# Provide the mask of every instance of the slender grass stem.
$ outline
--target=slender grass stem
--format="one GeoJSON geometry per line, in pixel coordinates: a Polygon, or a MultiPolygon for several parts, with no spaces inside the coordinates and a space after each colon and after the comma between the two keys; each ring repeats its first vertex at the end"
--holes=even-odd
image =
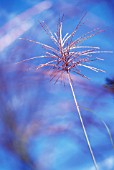
{"type": "Polygon", "coordinates": [[[67,72],[69,82],[72,93],[76,107],[80,121],[82,126],[85,137],[88,145],[88,147],[90,151],[94,165],[96,170],[98,170],[97,162],[96,161],[92,148],[87,134],[86,129],[84,125],[84,124],[81,114],[79,106],[77,101],[76,96],[74,92],[73,86],[71,80],[70,74],[71,73],[67,72]]]}
{"type": "Polygon", "coordinates": [[[109,135],[111,143],[112,143],[112,147],[114,148],[114,143],[111,132],[109,128],[106,123],[102,120],[102,122],[104,125],[109,135]]]}

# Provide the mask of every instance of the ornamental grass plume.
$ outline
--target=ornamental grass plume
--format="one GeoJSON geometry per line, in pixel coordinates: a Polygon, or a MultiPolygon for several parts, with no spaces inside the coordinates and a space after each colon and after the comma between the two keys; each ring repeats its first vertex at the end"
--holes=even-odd
{"type": "Polygon", "coordinates": [[[94,154],[90,143],[84,123],[76,97],[73,86],[71,72],[73,72],[83,77],[89,79],[83,74],[82,74],[79,68],[83,67],[87,68],[96,72],[106,72],[103,70],[89,65],[89,63],[94,61],[97,60],[103,60],[102,58],[96,57],[95,58],[94,54],[105,53],[109,53],[112,51],[104,51],[100,50],[100,47],[92,46],[85,46],[81,45],[82,43],[88,39],[93,37],[97,34],[98,34],[104,31],[102,29],[96,28],[91,31],[86,33],[82,35],[78,38],[74,40],[74,37],[79,27],[83,25],[83,20],[85,16],[85,14],[84,14],[71,34],[67,33],[63,37],[62,33],[63,17],[59,19],[57,26],[57,31],[53,33],[52,33],[47,25],[44,21],[40,23],[42,27],[53,42],[56,47],[50,46],[37,41],[32,40],[23,38],[18,38],[20,39],[35,43],[42,46],[46,50],[45,55],[41,56],[37,56],[30,58],[17,62],[17,64],[22,62],[26,62],[31,60],[38,59],[46,58],[47,62],[41,64],[36,67],[36,70],[45,67],[49,68],[51,72],[49,72],[51,77],[51,80],[55,78],[55,83],[61,78],[64,82],[64,78],[66,74],[68,79],[68,80],[71,90],[75,104],[80,121],[87,143],[93,162],[96,170],[98,170],[98,168],[94,154]]]}

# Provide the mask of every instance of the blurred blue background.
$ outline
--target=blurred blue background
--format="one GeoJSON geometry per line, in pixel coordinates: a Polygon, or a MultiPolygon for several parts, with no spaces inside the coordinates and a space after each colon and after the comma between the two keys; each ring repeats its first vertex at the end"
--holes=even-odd
{"type": "MultiPolygon", "coordinates": [[[[15,62],[38,55],[42,55],[45,51],[38,45],[25,41],[19,40],[19,37],[23,37],[48,44],[52,45],[51,41],[39,24],[39,21],[45,21],[52,31],[56,31],[56,27],[59,16],[64,14],[63,33],[72,32],[84,12],[87,12],[85,19],[85,24],[80,28],[79,33],[76,37],[95,28],[100,27],[106,31],[85,42],[85,45],[100,46],[102,50],[109,50],[114,51],[114,24],[113,20],[114,16],[114,1],[112,0],[58,0],[41,1],[37,0],[18,0],[0,0],[0,170],[86,170],[94,170],[93,164],[83,132],[80,123],[69,86],[66,81],[66,86],[58,82],[55,86],[49,79],[45,70],[35,71],[34,67],[44,61],[39,60],[39,59],[16,65],[15,62]]],[[[73,75],[73,81],[74,87],[78,100],[90,141],[100,170],[114,170],[114,150],[111,143],[109,135],[102,121],[106,123],[109,128],[113,138],[114,138],[114,84],[114,54],[100,54],[99,56],[106,60],[92,63],[96,67],[106,70],[106,73],[96,73],[90,70],[84,69],[82,70],[84,74],[88,76],[91,80],[86,80],[76,75],[73,75]]]]}

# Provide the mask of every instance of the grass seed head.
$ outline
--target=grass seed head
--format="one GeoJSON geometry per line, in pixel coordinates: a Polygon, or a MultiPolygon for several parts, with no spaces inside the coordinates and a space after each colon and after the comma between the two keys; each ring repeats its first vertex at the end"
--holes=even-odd
{"type": "Polygon", "coordinates": [[[104,31],[102,29],[96,28],[91,31],[87,32],[87,33],[82,35],[76,39],[74,39],[74,37],[77,32],[77,31],[82,24],[83,26],[83,20],[85,16],[84,14],[71,34],[67,33],[66,33],[64,37],[62,34],[63,20],[63,16],[62,18],[59,18],[57,26],[57,31],[54,33],[53,34],[47,25],[44,21],[40,23],[41,26],[49,37],[52,40],[56,47],[50,46],[37,41],[21,38],[19,38],[25,40],[41,45],[46,51],[46,52],[44,56],[38,56],[23,60],[17,63],[23,62],[39,58],[47,58],[48,60],[48,62],[43,63],[36,67],[36,69],[39,69],[45,67],[49,67],[50,71],[51,69],[50,77],[51,75],[51,80],[55,78],[56,80],[55,79],[56,83],[64,74],[69,72],[73,72],[83,77],[88,78],[83,74],[82,74],[79,68],[81,66],[87,68],[96,72],[105,72],[105,71],[89,65],[87,64],[89,63],[96,60],[103,60],[102,58],[96,57],[95,58],[94,54],[105,53],[109,53],[112,51],[104,51],[100,50],[100,47],[92,46],[85,46],[81,45],[82,43],[90,38],[91,38],[100,33],[104,31]]]}

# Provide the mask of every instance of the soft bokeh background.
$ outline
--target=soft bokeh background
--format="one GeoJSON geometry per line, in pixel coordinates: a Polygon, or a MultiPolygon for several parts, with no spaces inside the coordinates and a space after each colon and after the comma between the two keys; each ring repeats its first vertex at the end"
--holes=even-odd
{"type": "MultiPolygon", "coordinates": [[[[38,45],[25,41],[19,40],[18,37],[24,37],[52,45],[52,43],[49,38],[42,29],[39,22],[43,20],[47,23],[52,31],[55,31],[58,18],[64,13],[63,35],[66,32],[71,32],[75,27],[84,12],[88,12],[85,18],[85,24],[80,29],[76,36],[77,37],[86,32],[98,27],[105,29],[106,31],[85,42],[86,46],[88,44],[99,46],[104,50],[110,50],[114,51],[114,24],[113,20],[114,16],[114,1],[112,0],[58,0],[40,1],[42,0],[17,0],[0,0],[0,170],[84,170],[94,170],[93,164],[83,132],[80,123],[69,86],[66,81],[65,87],[59,82],[55,85],[51,81],[44,70],[35,71],[34,66],[35,66],[42,62],[40,59],[16,65],[15,62],[38,55],[42,55],[45,51],[38,45]]],[[[105,59],[104,61],[95,62],[93,66],[106,70],[106,73],[95,73],[86,69],[81,70],[92,80],[86,80],[76,75],[73,75],[75,93],[76,93],[90,141],[97,161],[100,168],[100,170],[114,170],[114,150],[108,133],[103,123],[104,120],[109,128],[113,138],[114,138],[114,68],[114,54],[102,54],[101,57],[105,59]]]]}

